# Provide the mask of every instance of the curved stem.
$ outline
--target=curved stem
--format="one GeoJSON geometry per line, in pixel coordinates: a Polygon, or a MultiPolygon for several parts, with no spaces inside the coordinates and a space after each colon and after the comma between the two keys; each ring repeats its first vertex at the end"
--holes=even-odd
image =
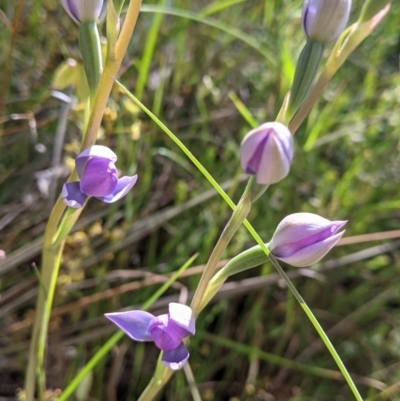
{"type": "Polygon", "coordinates": [[[345,366],[330,340],[325,332],[300,294],[295,287],[278,262],[270,252],[269,257],[274,266],[285,282],[303,309],[305,313],[314,327],[327,348],[331,354],[337,365],[344,377],[356,400],[359,401],[363,401],[363,400],[357,388],[345,366]]]}
{"type": "Polygon", "coordinates": [[[210,256],[203,272],[191,303],[191,307],[196,317],[198,315],[201,309],[201,304],[208,285],[215,271],[217,265],[221,258],[224,251],[234,235],[240,227],[247,216],[251,208],[251,188],[254,180],[253,176],[248,182],[245,190],[237,206],[232,214],[210,256]]]}

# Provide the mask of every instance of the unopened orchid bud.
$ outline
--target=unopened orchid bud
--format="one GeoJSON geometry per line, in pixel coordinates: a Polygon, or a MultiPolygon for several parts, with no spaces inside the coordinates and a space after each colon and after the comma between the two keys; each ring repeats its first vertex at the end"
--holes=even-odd
{"type": "Polygon", "coordinates": [[[157,317],[147,312],[139,310],[135,310],[124,312],[109,313],[104,315],[134,340],[139,341],[153,341],[158,348],[163,351],[162,361],[164,365],[173,370],[177,370],[183,367],[189,357],[189,353],[182,339],[195,334],[195,319],[191,308],[185,305],[177,303],[169,303],[169,313],[158,316],[157,317]]]}
{"type": "Polygon", "coordinates": [[[348,221],[330,221],[317,215],[309,213],[295,213],[284,218],[278,226],[268,247],[272,254],[277,258],[288,264],[298,267],[302,267],[311,265],[319,261],[330,251],[343,235],[344,231],[337,233],[348,221]]]}
{"type": "Polygon", "coordinates": [[[83,151],[77,158],[75,162],[80,181],[67,183],[63,185],[62,194],[63,201],[70,207],[75,208],[81,208],[89,196],[95,197],[107,203],[112,203],[120,199],[127,194],[137,181],[137,174],[131,177],[125,176],[118,179],[118,172],[114,164],[117,159],[116,154],[110,149],[104,146],[98,145],[94,145],[83,151]]]}
{"type": "Polygon", "coordinates": [[[101,12],[103,5],[104,0],[60,0],[61,4],[69,15],[75,22],[79,24],[83,22],[89,21],[93,21],[97,20],[101,12]]]}
{"type": "Polygon", "coordinates": [[[351,7],[351,0],[306,0],[303,7],[302,21],[305,33],[308,38],[324,44],[330,43],[336,40],[343,31],[348,21],[351,7]]]}
{"type": "Polygon", "coordinates": [[[256,182],[261,185],[267,185],[279,182],[289,173],[291,161],[293,157],[293,138],[288,128],[280,122],[267,122],[249,132],[244,138],[241,145],[241,165],[246,174],[256,175],[256,182]]]}

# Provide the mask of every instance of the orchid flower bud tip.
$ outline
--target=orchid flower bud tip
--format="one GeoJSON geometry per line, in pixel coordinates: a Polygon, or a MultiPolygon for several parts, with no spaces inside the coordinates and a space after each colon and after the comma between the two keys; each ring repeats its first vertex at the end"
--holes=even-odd
{"type": "Polygon", "coordinates": [[[74,21],[79,24],[83,22],[89,21],[93,21],[97,20],[101,12],[103,6],[104,0],[60,0],[62,5],[65,10],[74,21]]]}
{"type": "Polygon", "coordinates": [[[306,0],[303,7],[302,20],[303,26],[305,33],[308,38],[324,44],[330,43],[334,41],[338,38],[345,28],[349,18],[351,7],[351,0],[306,0]]]}
{"type": "Polygon", "coordinates": [[[297,267],[304,267],[316,263],[324,257],[335,245],[343,235],[345,231],[338,232],[348,221],[330,221],[317,215],[309,213],[296,213],[285,217],[278,226],[268,247],[273,255],[284,262],[297,267]]]}

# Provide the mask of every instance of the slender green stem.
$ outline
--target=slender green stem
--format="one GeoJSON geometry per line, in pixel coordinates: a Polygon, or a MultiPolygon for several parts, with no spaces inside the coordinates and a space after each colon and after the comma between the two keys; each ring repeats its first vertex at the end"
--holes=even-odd
{"type": "Polygon", "coordinates": [[[224,251],[234,235],[240,227],[247,216],[251,208],[251,188],[254,180],[253,176],[248,182],[245,190],[237,206],[233,212],[231,217],[226,225],[211,254],[205,267],[191,303],[191,307],[196,317],[199,314],[202,301],[208,285],[215,271],[217,265],[221,258],[224,251]]]}
{"type": "MultiPolygon", "coordinates": [[[[54,258],[54,266],[50,277],[50,281],[48,285],[47,294],[44,294],[45,301],[44,306],[43,315],[41,319],[41,327],[38,341],[37,358],[37,368],[38,382],[39,394],[43,397],[46,390],[46,378],[44,368],[44,359],[48,326],[50,318],[52,304],[53,302],[57,279],[62,256],[63,242],[55,251],[51,251],[54,258]]],[[[44,398],[39,400],[44,401],[44,398]]]]}
{"type": "Polygon", "coordinates": [[[80,209],[68,208],[67,209],[62,220],[59,225],[57,232],[53,240],[52,248],[56,249],[60,246],[71,231],[73,227],[78,219],[85,205],[80,209]]]}
{"type": "Polygon", "coordinates": [[[162,389],[173,375],[174,371],[166,368],[161,362],[161,352],[160,357],[157,365],[155,374],[137,401],[152,401],[162,389]]]}
{"type": "Polygon", "coordinates": [[[331,354],[336,363],[344,377],[354,396],[357,401],[364,401],[360,394],[357,388],[350,375],[337,352],[323,329],[305,302],[304,301],[301,305],[304,311],[318,333],[327,348],[331,354]]]}
{"type": "Polygon", "coordinates": [[[183,368],[189,385],[190,390],[192,395],[193,401],[202,401],[200,393],[196,385],[195,379],[191,368],[189,362],[187,362],[184,366],[183,368]]]}
{"type": "MultiPolygon", "coordinates": [[[[42,367],[38,367],[38,361],[43,359],[38,357],[40,347],[39,342],[45,342],[41,333],[45,327],[47,332],[47,325],[44,320],[45,316],[45,310],[49,292],[49,286],[52,281],[52,272],[54,268],[58,269],[56,265],[57,259],[57,253],[52,248],[52,240],[57,230],[58,222],[61,220],[65,207],[64,203],[59,199],[52,211],[47,224],[44,236],[44,241],[42,253],[42,271],[41,284],[43,288],[39,291],[37,301],[35,318],[30,346],[27,370],[25,380],[25,392],[27,401],[33,401],[34,397],[36,378],[37,373],[40,372],[41,378],[43,373],[41,371],[42,367]]],[[[40,393],[44,391],[43,378],[41,380],[41,386],[40,393]]]]}
{"type": "Polygon", "coordinates": [[[337,365],[344,377],[354,396],[357,401],[363,401],[363,400],[359,392],[350,375],[337,352],[323,329],[304,300],[299,293],[295,287],[278,262],[272,254],[269,254],[269,257],[274,266],[285,282],[301,306],[327,348],[331,354],[337,365]]]}

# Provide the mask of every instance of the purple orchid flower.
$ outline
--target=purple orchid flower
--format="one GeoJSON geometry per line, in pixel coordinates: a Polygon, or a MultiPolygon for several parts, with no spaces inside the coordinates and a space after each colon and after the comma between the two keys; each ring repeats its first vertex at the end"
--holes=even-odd
{"type": "Polygon", "coordinates": [[[267,185],[279,182],[289,173],[291,161],[293,157],[293,138],[288,128],[284,125],[278,122],[267,122],[249,132],[244,138],[241,144],[241,154],[240,154],[242,169],[248,174],[255,175],[257,183],[261,185],[267,185]]]}
{"type": "Polygon", "coordinates": [[[311,265],[319,261],[330,251],[343,235],[345,231],[337,233],[348,221],[330,221],[317,215],[310,213],[295,213],[284,218],[278,226],[268,247],[273,255],[284,262],[296,267],[303,267],[311,265]]]}
{"type": "Polygon", "coordinates": [[[158,348],[163,351],[162,360],[164,365],[173,370],[181,369],[189,357],[189,353],[182,339],[195,334],[195,319],[191,308],[185,305],[177,303],[169,303],[169,313],[158,316],[155,316],[147,312],[139,310],[111,313],[104,315],[128,335],[128,336],[137,341],[153,341],[158,348]]]}
{"type": "Polygon", "coordinates": [[[72,19],[78,24],[87,21],[93,21],[97,20],[101,12],[103,5],[104,0],[60,0],[63,7],[72,19]]]}
{"type": "Polygon", "coordinates": [[[67,206],[74,208],[81,208],[89,196],[95,197],[107,203],[112,203],[120,199],[127,194],[137,181],[137,174],[131,177],[125,176],[118,179],[118,172],[114,164],[117,160],[116,154],[107,147],[99,145],[95,145],[86,149],[77,157],[75,162],[80,181],[65,183],[62,190],[62,197],[67,206]]]}
{"type": "Polygon", "coordinates": [[[324,44],[328,44],[336,40],[344,30],[348,21],[351,7],[351,0],[306,0],[303,7],[302,19],[304,32],[308,38],[324,44]]]}

